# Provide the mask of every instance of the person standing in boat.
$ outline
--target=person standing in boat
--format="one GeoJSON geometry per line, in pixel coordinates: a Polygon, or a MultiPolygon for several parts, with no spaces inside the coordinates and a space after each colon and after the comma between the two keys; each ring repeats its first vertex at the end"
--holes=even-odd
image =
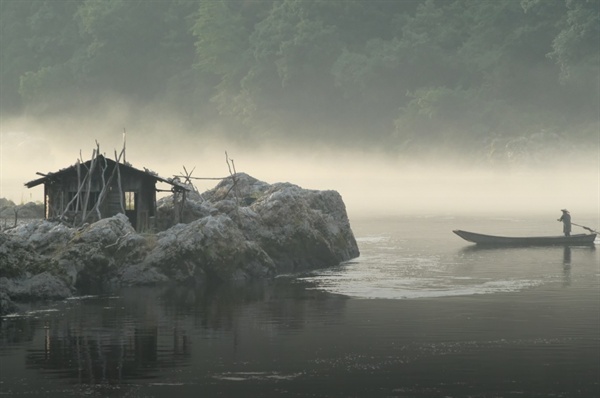
{"type": "Polygon", "coordinates": [[[562,215],[557,221],[563,222],[563,231],[565,236],[570,236],[571,228],[571,217],[569,211],[565,209],[562,209],[562,215]]]}

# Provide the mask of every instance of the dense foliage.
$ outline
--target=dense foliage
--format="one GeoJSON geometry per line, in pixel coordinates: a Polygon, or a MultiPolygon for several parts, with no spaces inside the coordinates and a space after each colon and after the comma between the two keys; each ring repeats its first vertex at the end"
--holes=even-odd
{"type": "Polygon", "coordinates": [[[59,112],[78,106],[91,106],[96,99],[117,95],[139,103],[176,111],[191,124],[224,123],[242,139],[316,140],[347,145],[374,145],[398,151],[430,147],[465,147],[492,155],[495,150],[549,143],[581,143],[594,139],[599,127],[599,76],[600,0],[401,0],[397,1],[325,0],[160,0],[0,0],[1,106],[3,114],[59,112]]]}

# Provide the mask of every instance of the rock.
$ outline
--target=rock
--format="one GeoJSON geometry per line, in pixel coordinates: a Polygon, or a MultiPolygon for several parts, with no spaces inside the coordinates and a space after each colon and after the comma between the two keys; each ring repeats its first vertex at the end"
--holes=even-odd
{"type": "Polygon", "coordinates": [[[4,277],[0,279],[0,291],[6,293],[11,299],[22,300],[37,300],[60,299],[66,298],[72,296],[72,291],[65,281],[56,276],[46,271],[29,278],[8,279],[4,277]]]}
{"type": "Polygon", "coordinates": [[[4,291],[0,289],[0,316],[1,316],[15,312],[19,309],[18,308],[15,303],[11,300],[10,296],[4,291]]]}
{"type": "Polygon", "coordinates": [[[157,202],[157,208],[156,227],[158,231],[163,231],[175,225],[175,220],[178,220],[184,223],[188,223],[209,215],[215,212],[213,205],[197,192],[187,192],[185,203],[183,210],[180,215],[175,215],[175,209],[174,196],[162,198],[157,202]]]}
{"type": "Polygon", "coordinates": [[[212,281],[239,281],[272,277],[279,273],[296,272],[318,267],[329,267],[358,256],[359,252],[341,196],[335,191],[306,190],[289,183],[268,184],[240,172],[234,178],[226,178],[214,188],[201,195],[195,192],[187,193],[182,214],[178,211],[173,197],[161,199],[158,205],[156,225],[168,225],[181,215],[184,222],[152,235],[142,235],[136,232],[125,215],[121,214],[75,229],[57,222],[38,220],[0,234],[0,288],[3,310],[9,307],[11,300],[61,298],[70,296],[75,286],[82,289],[96,288],[106,285],[145,285],[163,283],[170,281],[196,284],[212,281]]]}
{"type": "Polygon", "coordinates": [[[0,276],[11,278],[18,278],[23,277],[26,273],[35,274],[55,269],[57,265],[55,261],[47,257],[36,252],[34,247],[25,240],[19,236],[12,236],[8,234],[0,233],[0,276]]]}
{"type": "Polygon", "coordinates": [[[13,238],[6,234],[0,232],[0,275],[9,278],[22,276],[24,274],[27,264],[33,261],[33,249],[29,246],[25,240],[17,237],[13,238]]]}
{"type": "Polygon", "coordinates": [[[241,206],[248,206],[264,194],[263,193],[269,189],[270,185],[264,182],[258,180],[244,173],[237,173],[235,176],[236,182],[234,189],[234,178],[225,178],[214,188],[206,192],[202,195],[208,202],[216,203],[224,200],[237,198],[241,206]]]}
{"type": "Polygon", "coordinates": [[[29,286],[29,296],[38,299],[63,299],[72,296],[72,291],[65,281],[54,275],[53,275],[46,271],[40,274],[37,274],[27,281],[26,286],[29,286]]]}
{"type": "Polygon", "coordinates": [[[291,184],[275,184],[259,199],[250,206],[260,223],[248,219],[244,222],[246,233],[259,243],[277,265],[278,272],[292,272],[306,269],[331,266],[358,256],[359,251],[346,214],[345,206],[339,193],[332,191],[310,191],[291,184]]]}
{"type": "Polygon", "coordinates": [[[120,239],[126,236],[136,234],[135,230],[130,223],[128,217],[120,213],[109,218],[102,219],[82,229],[73,239],[75,243],[91,243],[95,245],[99,245],[105,247],[112,247],[118,245],[120,239]]]}
{"type": "Polygon", "coordinates": [[[69,268],[69,274],[74,285],[81,288],[98,287],[109,281],[118,271],[120,266],[138,262],[143,258],[146,247],[146,240],[136,232],[125,215],[118,214],[112,217],[100,220],[77,231],[73,238],[56,257],[63,265],[72,264],[69,268]]]}
{"type": "Polygon", "coordinates": [[[260,247],[254,243],[247,240],[230,218],[224,215],[204,217],[189,224],[180,224],[168,230],[157,235],[158,240],[156,245],[146,258],[145,264],[159,269],[167,275],[178,281],[190,281],[203,282],[207,276],[221,280],[270,276],[274,275],[274,265],[272,261],[260,247]]]}
{"type": "Polygon", "coordinates": [[[114,285],[135,286],[154,285],[164,283],[169,281],[169,278],[163,274],[157,269],[154,267],[141,264],[131,264],[119,269],[116,276],[112,281],[114,285]]]}
{"type": "Polygon", "coordinates": [[[232,177],[222,180],[215,188],[200,195],[192,196],[186,201],[186,208],[197,208],[201,207],[205,210],[195,214],[205,214],[209,210],[211,215],[223,214],[234,220],[235,225],[240,229],[248,241],[257,243],[268,255],[276,265],[277,272],[290,272],[313,268],[331,266],[358,256],[359,251],[349,223],[344,203],[338,192],[306,190],[289,183],[267,184],[243,173],[237,173],[236,178],[237,183],[234,189],[232,177]],[[203,202],[196,203],[194,198],[203,202]]]}
{"type": "Polygon", "coordinates": [[[6,232],[7,234],[19,237],[29,243],[34,250],[39,254],[48,254],[61,248],[69,242],[75,234],[75,230],[55,221],[41,220],[36,220],[29,223],[21,225],[13,229],[6,232]]]}

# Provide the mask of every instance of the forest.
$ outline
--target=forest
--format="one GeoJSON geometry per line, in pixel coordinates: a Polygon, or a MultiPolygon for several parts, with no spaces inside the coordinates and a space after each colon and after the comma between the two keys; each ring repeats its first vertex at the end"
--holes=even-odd
{"type": "Polygon", "coordinates": [[[140,106],[176,114],[193,135],[205,126],[221,125],[230,139],[251,144],[269,141],[282,143],[376,148],[396,154],[432,151],[468,151],[483,159],[530,157],[547,149],[588,147],[598,141],[600,98],[600,0],[225,0],[0,0],[0,109],[3,118],[20,115],[42,118],[47,115],[83,113],[107,98],[124,98],[140,106]]]}

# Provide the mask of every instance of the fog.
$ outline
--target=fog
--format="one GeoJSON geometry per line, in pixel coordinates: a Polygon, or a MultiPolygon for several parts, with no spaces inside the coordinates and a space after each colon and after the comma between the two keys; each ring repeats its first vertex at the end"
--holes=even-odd
{"type": "MultiPolygon", "coordinates": [[[[269,183],[289,182],[308,189],[335,190],[342,195],[350,218],[414,215],[470,215],[495,214],[503,216],[537,214],[558,217],[562,208],[568,208],[576,219],[596,226],[600,217],[600,141],[591,145],[589,152],[575,153],[543,165],[533,166],[504,165],[493,167],[479,165],[449,156],[434,158],[394,156],[372,150],[328,147],[313,145],[247,145],[216,137],[226,135],[217,129],[202,131],[185,130],[169,117],[149,118],[146,123],[133,123],[126,111],[121,109],[97,118],[58,118],[39,121],[22,118],[1,120],[0,196],[18,203],[43,200],[43,186],[27,189],[23,183],[40,177],[35,172],[53,172],[74,164],[80,155],[88,161],[97,140],[103,153],[112,158],[122,148],[124,128],[127,142],[126,160],[138,169],[147,168],[166,178],[194,169],[193,177],[226,177],[229,173],[225,156],[225,150],[233,161],[237,170],[269,183]]],[[[195,180],[195,186],[202,192],[215,186],[218,181],[195,180]]]]}
{"type": "MultiPolygon", "coordinates": [[[[600,143],[597,2],[457,1],[416,1],[328,2],[108,2],[100,8],[99,2],[4,2],[0,19],[7,27],[0,36],[0,86],[0,195],[18,203],[42,200],[42,187],[26,190],[24,183],[75,163],[79,156],[88,161],[97,142],[109,158],[122,147],[122,131],[127,130],[127,159],[134,167],[150,169],[167,178],[195,168],[194,177],[226,177],[229,172],[225,159],[226,150],[239,170],[269,183],[286,181],[311,189],[334,189],[343,196],[350,218],[418,214],[551,214],[553,218],[561,208],[569,208],[574,215],[591,214],[596,225],[600,216],[600,143]]],[[[216,181],[198,181],[200,192],[213,187],[216,181]]]]}

